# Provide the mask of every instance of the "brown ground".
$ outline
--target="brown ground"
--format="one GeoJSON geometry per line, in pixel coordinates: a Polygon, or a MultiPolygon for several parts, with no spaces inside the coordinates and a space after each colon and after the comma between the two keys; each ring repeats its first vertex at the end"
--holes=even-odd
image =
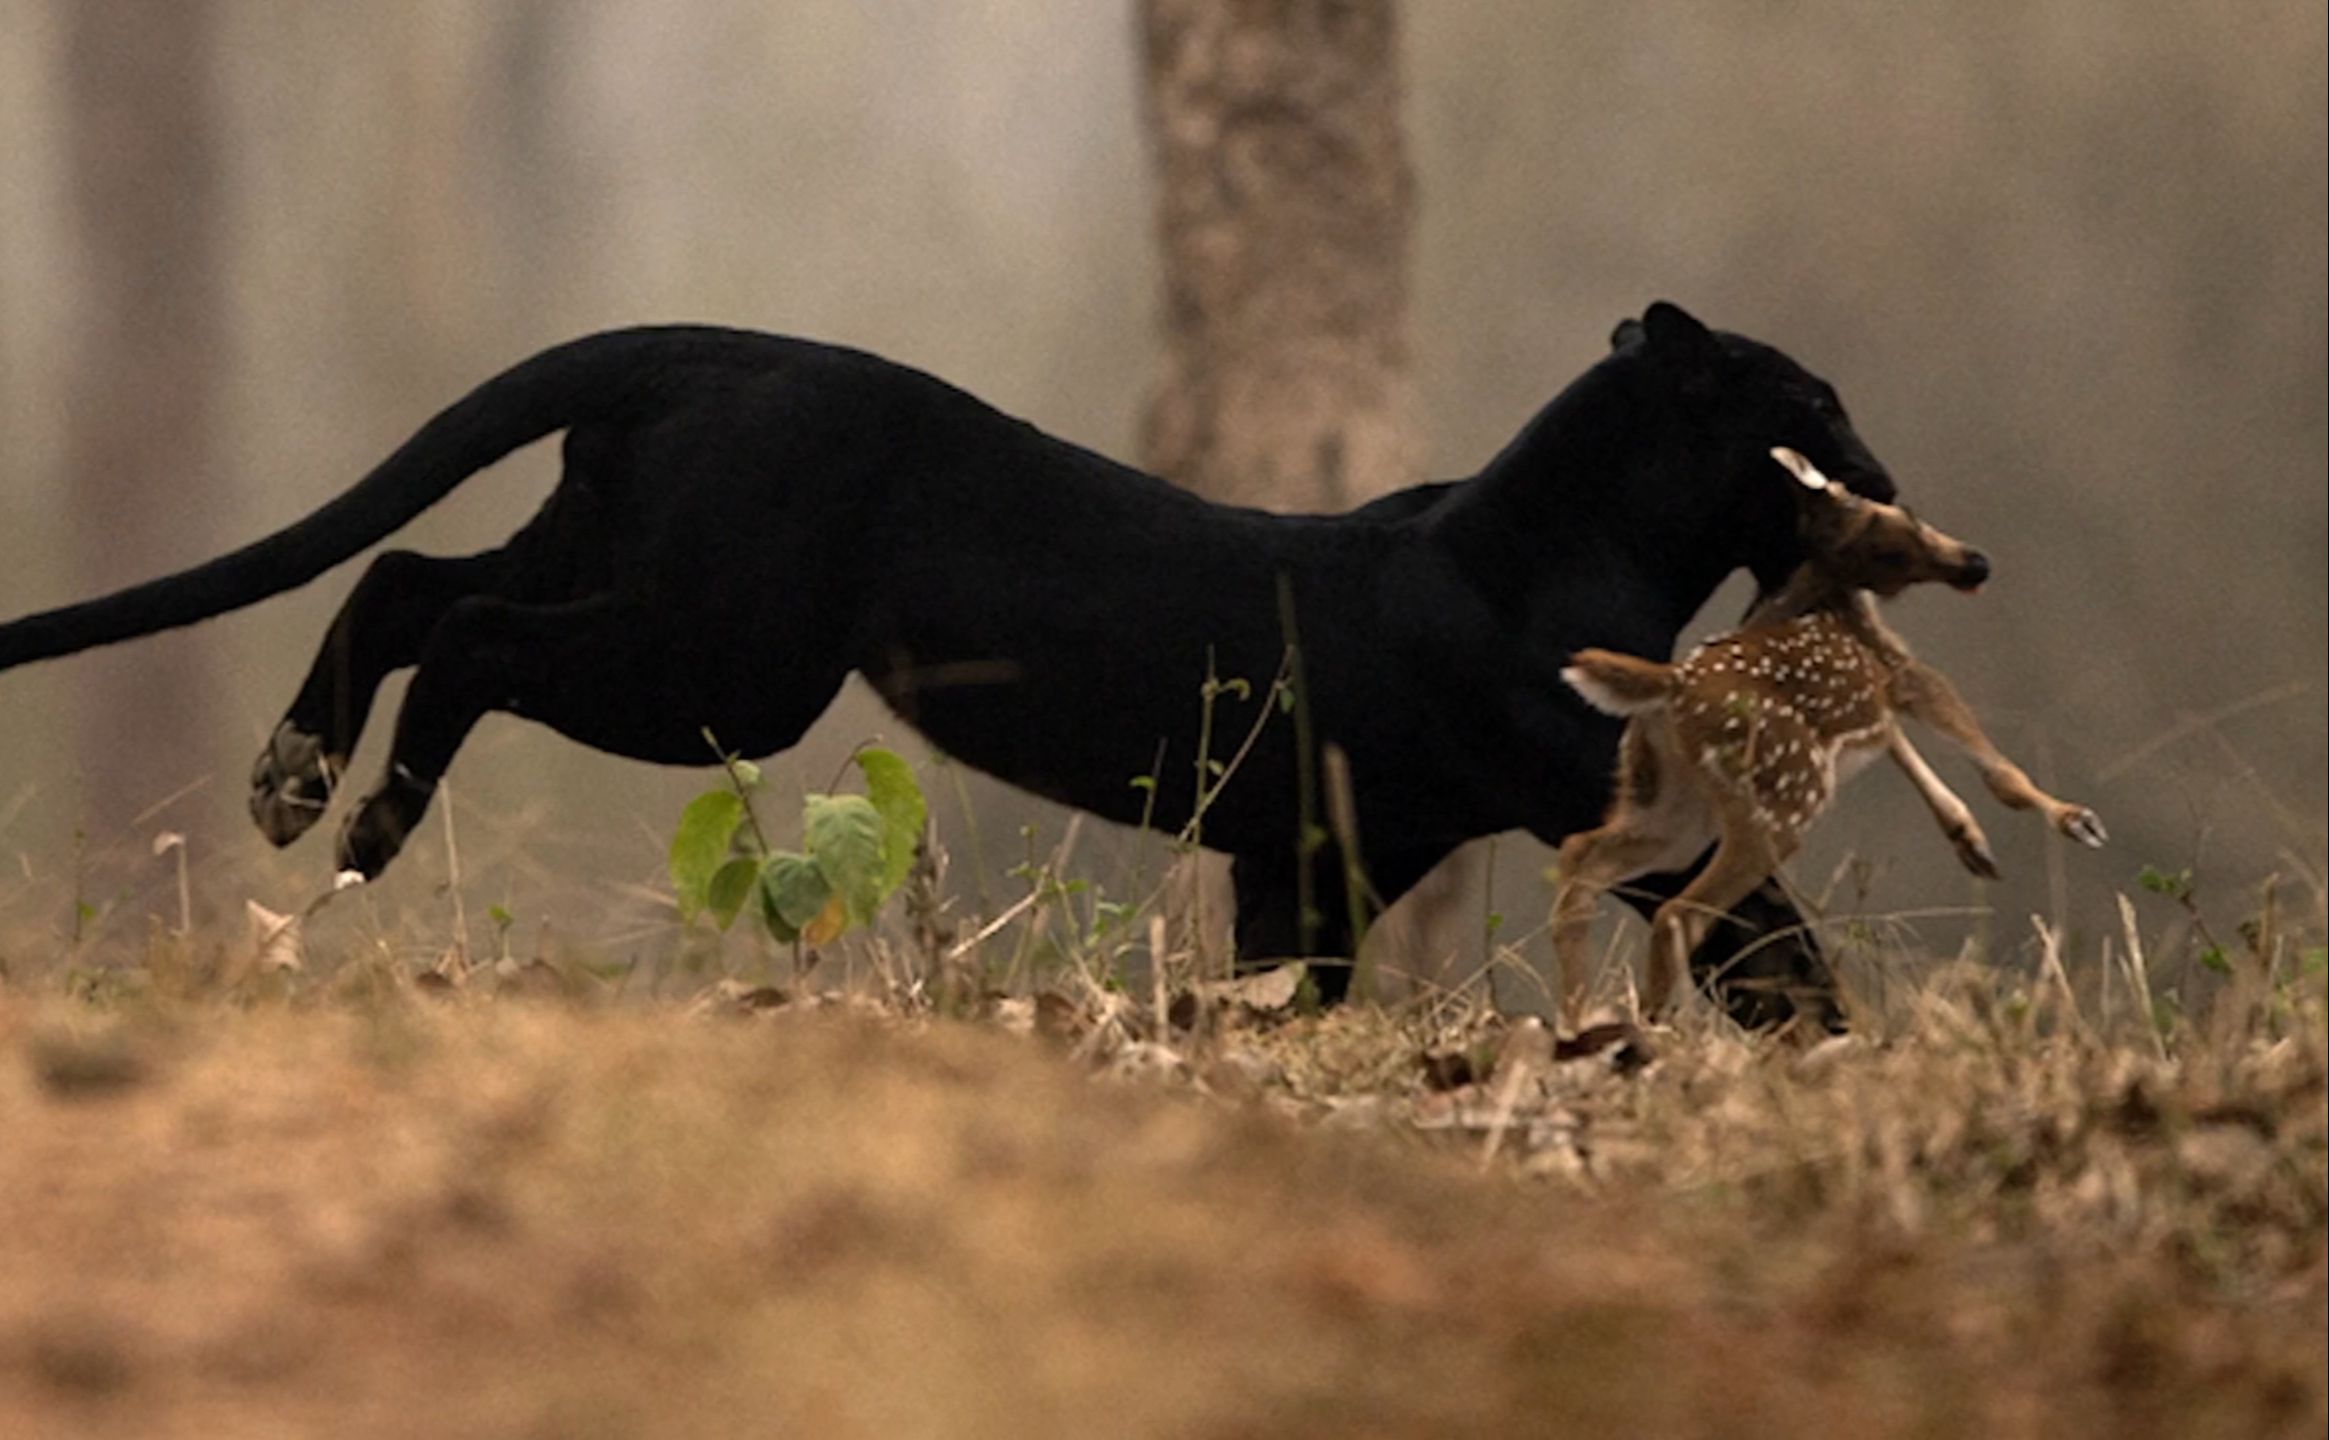
{"type": "Polygon", "coordinates": [[[1186,1055],[1118,1045],[1112,1068],[991,1026],[870,1019],[842,1012],[742,1015],[407,994],[302,1007],[132,1003],[106,1008],[0,991],[0,1436],[800,1436],[2105,1435],[2320,1435],[2324,1423],[2323,1110],[2319,1026],[2206,1064],[1979,1038],[1979,1005],[1887,1047],[1803,1057],[1716,1038],[1635,1078],[1584,1064],[1434,1093],[1419,1081],[1412,1039],[1378,1018],[1292,1023],[1186,1055]],[[1144,1057],[1162,1079],[1110,1078],[1144,1057]]]}

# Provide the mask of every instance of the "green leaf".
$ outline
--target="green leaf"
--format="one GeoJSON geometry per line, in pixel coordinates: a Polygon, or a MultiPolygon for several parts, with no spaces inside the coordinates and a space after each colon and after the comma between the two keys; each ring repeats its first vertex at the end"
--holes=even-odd
{"type": "Polygon", "coordinates": [[[1098,898],[1094,902],[1094,917],[1097,931],[1104,933],[1132,917],[1137,911],[1137,906],[1131,903],[1098,898]]]}
{"type": "Polygon", "coordinates": [[[509,911],[499,904],[489,906],[488,915],[492,924],[498,928],[505,930],[513,926],[515,917],[509,911]]]}
{"type": "Polygon", "coordinates": [[[1157,787],[1156,777],[1150,775],[1133,776],[1128,783],[1132,788],[1153,794],[1157,787]]]}
{"type": "Polygon", "coordinates": [[[781,943],[791,944],[800,940],[800,931],[784,921],[777,911],[767,886],[763,885],[755,888],[759,899],[763,924],[772,937],[781,943]]]}
{"type": "Polygon", "coordinates": [[[2209,970],[2222,975],[2231,975],[2233,967],[2229,959],[2221,947],[2209,946],[2202,951],[2198,957],[2199,963],[2209,970]]]}
{"type": "Polygon", "coordinates": [[[884,819],[868,798],[852,795],[819,795],[809,797],[804,812],[804,839],[807,850],[835,894],[841,895],[850,919],[859,924],[869,922],[884,897],[884,819]]]}
{"type": "Polygon", "coordinates": [[[871,746],[857,753],[856,762],[866,778],[869,800],[882,819],[881,899],[896,890],[912,867],[927,821],[927,800],[908,763],[892,751],[871,746]]]}
{"type": "Polygon", "coordinates": [[[832,896],[832,888],[817,862],[811,856],[790,852],[771,853],[758,874],[764,920],[777,939],[788,942],[798,939],[803,929],[818,917],[832,896]]]}
{"type": "Polygon", "coordinates": [[[733,838],[745,815],[743,800],[731,791],[719,790],[702,793],[685,808],[671,843],[668,861],[682,916],[691,920],[706,904],[713,875],[727,859],[733,838]]]}
{"type": "Polygon", "coordinates": [[[2189,869],[2170,874],[2146,863],[2140,870],[2137,879],[2138,886],[2147,892],[2178,900],[2185,899],[2192,891],[2193,874],[2189,869]]]}
{"type": "Polygon", "coordinates": [[[751,894],[760,869],[759,863],[749,857],[735,857],[720,866],[707,885],[705,907],[722,930],[728,929],[751,894]]]}

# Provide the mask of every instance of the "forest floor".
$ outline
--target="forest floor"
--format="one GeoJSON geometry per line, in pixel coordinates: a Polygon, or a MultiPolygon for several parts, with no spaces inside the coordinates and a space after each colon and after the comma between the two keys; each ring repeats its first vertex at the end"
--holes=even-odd
{"type": "Polygon", "coordinates": [[[2043,1033],[1975,986],[1935,987],[1913,1032],[1807,1052],[1715,1032],[1677,1037],[1647,1070],[1548,1058],[1537,1029],[1359,1009],[1323,1018],[1221,1009],[1200,1031],[1147,1038],[1059,1003],[1003,1006],[992,1024],[731,989],[687,1006],[625,1006],[401,986],[301,1000],[0,998],[0,1432],[13,1436],[1414,1436],[1627,1433],[1644,1435],[2317,1436],[2325,1423],[2324,1050],[2317,994],[2279,1029],[2168,1054],[2043,1033]]]}
{"type": "Polygon", "coordinates": [[[2329,1420],[2329,1051],[2318,942],[2257,933],[2208,1007],[2134,1006],[2139,966],[2120,968],[2121,995],[2043,968],[1930,967],[1898,981],[1856,1038],[1806,1046],[1740,1034],[1699,1007],[1643,1067],[1622,1049],[1557,1060],[1546,1031],[1465,997],[1305,1015],[1284,979],[1167,992],[1070,971],[948,1007],[894,963],[804,987],[700,974],[641,992],[560,954],[433,967],[379,943],[328,956],[172,937],[162,925],[102,963],[35,942],[0,952],[0,1435],[27,1437],[1196,1436],[2320,1436],[2329,1420]]]}

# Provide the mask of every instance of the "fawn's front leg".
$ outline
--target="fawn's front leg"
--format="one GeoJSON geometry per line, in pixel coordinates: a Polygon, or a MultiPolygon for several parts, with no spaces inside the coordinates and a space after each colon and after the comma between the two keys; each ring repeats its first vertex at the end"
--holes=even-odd
{"type": "Polygon", "coordinates": [[[1996,879],[2001,876],[1983,831],[1967,805],[1931,768],[1904,733],[1896,725],[1888,741],[1889,757],[1905,772],[1927,804],[1966,869],[1981,878],[1996,879]]]}
{"type": "Polygon", "coordinates": [[[1895,708],[1920,720],[1958,745],[1981,770],[1988,787],[2001,803],[2013,808],[2038,810],[2058,832],[2089,847],[2100,848],[2108,836],[2098,816],[2089,808],[2058,799],[2041,789],[1994,745],[1946,676],[1921,662],[1910,661],[1895,674],[1893,686],[1895,708]]]}

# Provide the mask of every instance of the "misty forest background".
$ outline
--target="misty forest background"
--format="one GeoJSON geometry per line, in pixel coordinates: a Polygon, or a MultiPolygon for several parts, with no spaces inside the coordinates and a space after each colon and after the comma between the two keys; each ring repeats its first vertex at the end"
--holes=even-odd
{"type": "MultiPolygon", "coordinates": [[[[2197,869],[2205,894],[2321,875],[2329,637],[2323,12],[2317,4],[2217,10],[2068,0],[1883,10],[1824,3],[1695,7],[1687,24],[1639,8],[1478,1],[1406,7],[1399,60],[1415,204],[1407,347],[1426,474],[1469,474],[1653,297],[1778,344],[1833,380],[1920,510],[1991,553],[1999,578],[1978,600],[1912,594],[1893,613],[2047,787],[2102,811],[2114,846],[2066,856],[1943,762],[1983,815],[2010,878],[1977,898],[1907,786],[1886,775],[1856,787],[1796,871],[1817,892],[1846,855],[1869,862],[1836,902],[1911,913],[1925,945],[1951,951],[1991,905],[2000,940],[2017,943],[2033,910],[2094,929],[2142,864],[2197,869]]],[[[283,0],[178,0],[164,7],[0,0],[0,611],[13,617],[216,555],[330,498],[468,385],[545,344],[612,324],[693,319],[789,331],[881,351],[1109,455],[1134,459],[1164,363],[1156,154],[1144,129],[1141,36],[1128,5],[609,0],[317,7],[283,0]]],[[[136,936],[175,889],[155,831],[189,836],[198,915],[313,891],[331,865],[324,833],[276,857],[244,818],[244,778],[359,566],[230,620],[0,677],[0,930],[20,936],[64,927],[76,865],[104,875],[106,915],[136,936]]],[[[473,901],[588,935],[657,879],[668,826],[704,777],[611,760],[500,716],[482,726],[450,777],[473,901]]],[[[950,778],[926,773],[962,891],[1007,893],[1024,823],[1056,838],[1061,814],[968,776],[977,845],[950,778]]],[[[542,446],[467,488],[397,542],[456,553],[498,544],[547,491],[555,462],[542,446]]],[[[901,728],[857,689],[773,773],[781,788],[823,789],[851,744],[901,728]]],[[[1543,917],[1542,848],[1500,844],[1496,902],[1524,931],[1543,917]]],[[[434,908],[440,847],[419,842],[372,903],[434,908]]],[[[1076,868],[1107,878],[1126,837],[1089,831],[1076,868]]],[[[1744,599],[1734,584],[1696,628],[1728,625],[1744,599]]],[[[380,764],[381,722],[357,761],[360,784],[380,764]]]]}

